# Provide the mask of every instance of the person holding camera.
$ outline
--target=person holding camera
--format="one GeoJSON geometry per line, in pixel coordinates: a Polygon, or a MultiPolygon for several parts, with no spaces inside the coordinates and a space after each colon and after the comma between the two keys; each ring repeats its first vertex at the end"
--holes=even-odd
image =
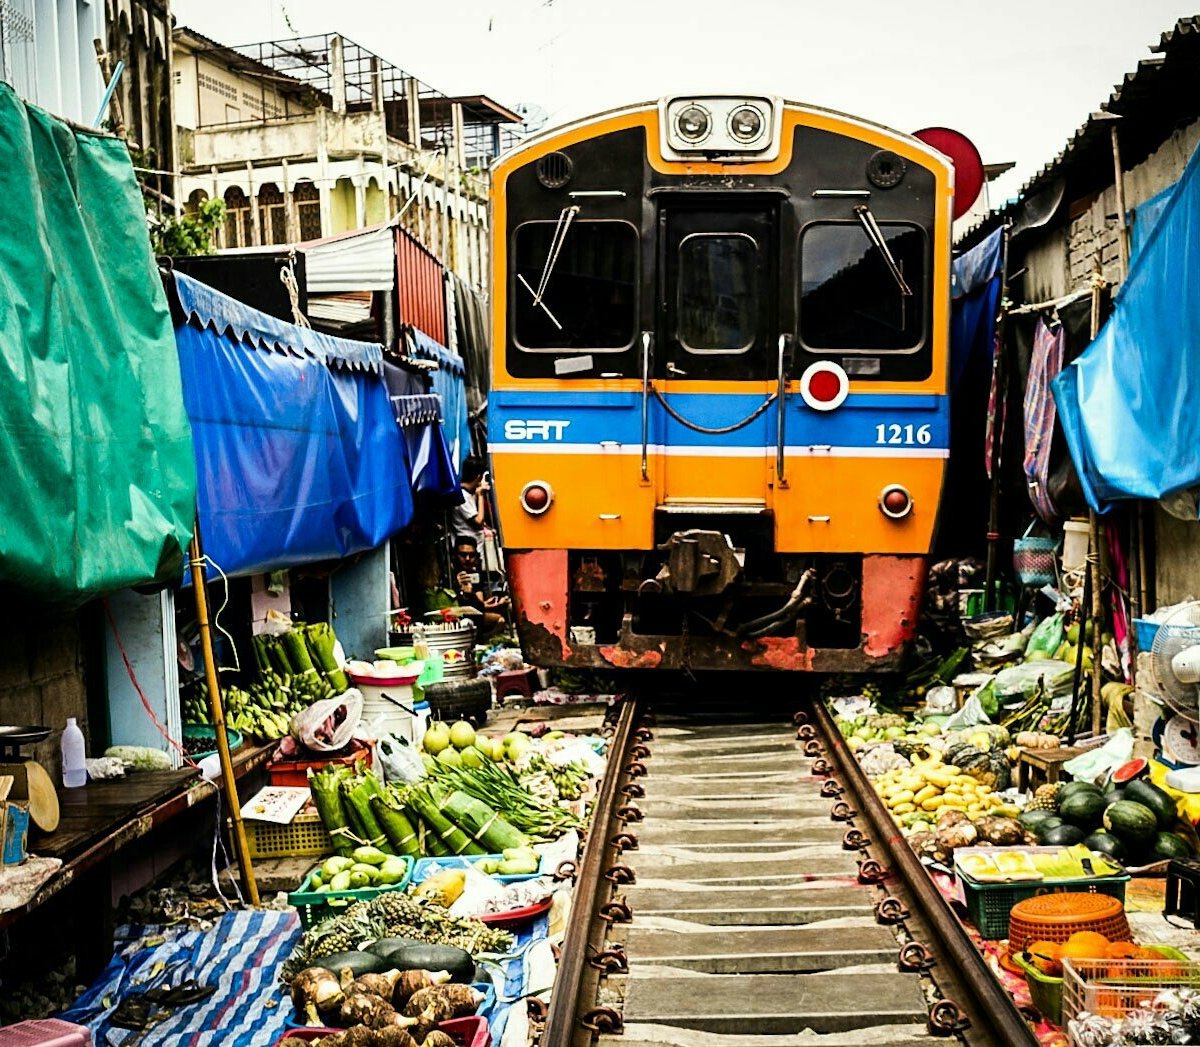
{"type": "Polygon", "coordinates": [[[481,458],[471,456],[464,460],[460,476],[460,484],[463,495],[463,502],[454,508],[452,513],[453,533],[457,535],[469,535],[478,543],[482,542],[486,533],[485,512],[487,500],[486,496],[491,487],[481,458]]]}
{"type": "Polygon", "coordinates": [[[492,578],[492,572],[482,572],[481,567],[478,542],[472,535],[460,534],[455,538],[454,557],[455,580],[459,606],[474,608],[481,616],[478,625],[480,639],[485,640],[505,627],[509,598],[496,592],[503,584],[502,578],[492,578]]]}

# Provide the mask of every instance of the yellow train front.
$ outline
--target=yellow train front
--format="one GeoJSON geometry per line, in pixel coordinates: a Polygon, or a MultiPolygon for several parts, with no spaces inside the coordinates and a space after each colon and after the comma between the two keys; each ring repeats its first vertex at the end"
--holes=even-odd
{"type": "Polygon", "coordinates": [[[914,633],[948,454],[948,324],[953,175],[950,161],[915,138],[836,113],[770,98],[692,96],[609,112],[539,136],[499,160],[493,171],[492,383],[488,407],[492,472],[520,638],[526,657],[537,664],[595,668],[760,669],[848,672],[894,669],[914,633]]]}

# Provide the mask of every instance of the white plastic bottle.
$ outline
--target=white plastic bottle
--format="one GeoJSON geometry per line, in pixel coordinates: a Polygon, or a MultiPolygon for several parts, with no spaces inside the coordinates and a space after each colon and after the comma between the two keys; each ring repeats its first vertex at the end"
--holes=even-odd
{"type": "Polygon", "coordinates": [[[85,758],[85,741],[84,736],[74,717],[70,717],[67,721],[62,737],[61,746],[63,781],[65,787],[72,788],[84,786],[87,781],[87,774],[85,758]]]}

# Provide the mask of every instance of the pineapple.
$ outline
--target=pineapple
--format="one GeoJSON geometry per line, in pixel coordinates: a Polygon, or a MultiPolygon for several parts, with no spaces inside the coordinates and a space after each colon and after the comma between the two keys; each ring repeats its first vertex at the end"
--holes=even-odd
{"type": "Polygon", "coordinates": [[[1038,787],[1031,802],[1025,809],[1032,811],[1048,811],[1053,812],[1057,810],[1057,797],[1059,785],[1056,783],[1043,785],[1038,787]]]}

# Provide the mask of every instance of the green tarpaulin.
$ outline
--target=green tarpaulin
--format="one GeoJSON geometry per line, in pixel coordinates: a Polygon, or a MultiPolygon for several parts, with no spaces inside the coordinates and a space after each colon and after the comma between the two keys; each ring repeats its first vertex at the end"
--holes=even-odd
{"type": "Polygon", "coordinates": [[[0,385],[0,582],[54,601],[72,601],[135,584],[178,578],[194,520],[195,468],[171,320],[148,241],[143,204],[125,145],[115,138],[76,130],[18,99],[7,85],[0,86],[0,385]]]}

